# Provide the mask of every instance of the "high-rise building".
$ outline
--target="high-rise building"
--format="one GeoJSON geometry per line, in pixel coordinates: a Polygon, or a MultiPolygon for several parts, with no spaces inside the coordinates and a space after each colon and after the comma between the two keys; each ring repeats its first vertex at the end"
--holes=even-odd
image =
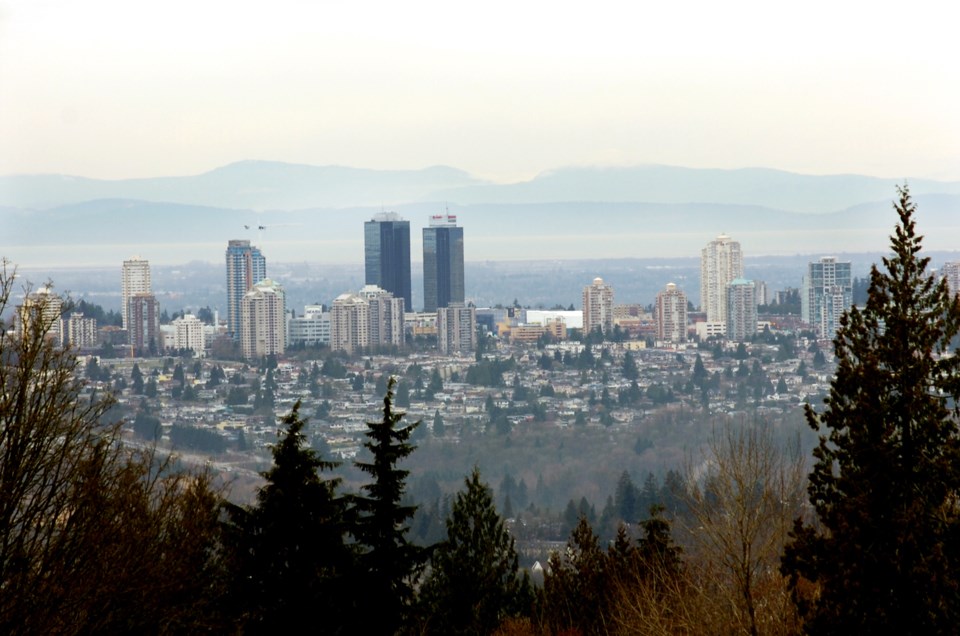
{"type": "Polygon", "coordinates": [[[359,295],[368,302],[369,336],[369,346],[379,346],[390,345],[401,346],[405,343],[404,332],[404,322],[405,304],[402,298],[395,297],[392,293],[372,285],[368,285],[361,289],[359,295]]]}
{"type": "Polygon", "coordinates": [[[229,240],[226,252],[226,278],[227,286],[228,332],[235,341],[240,339],[241,304],[245,294],[252,290],[253,286],[266,278],[266,265],[264,257],[258,248],[251,245],[249,240],[229,240]]]}
{"type": "Polygon", "coordinates": [[[162,342],[160,330],[160,314],[159,303],[152,293],[141,293],[132,295],[127,304],[128,320],[128,340],[131,347],[138,352],[144,352],[157,353],[162,347],[162,342]]]}
{"type": "Polygon", "coordinates": [[[438,348],[442,354],[465,353],[476,350],[476,307],[467,307],[460,303],[450,303],[445,307],[437,308],[437,324],[438,348]]]}
{"type": "Polygon", "coordinates": [[[599,328],[605,334],[611,333],[613,329],[614,319],[613,303],[614,297],[614,291],[612,287],[604,283],[602,278],[597,277],[593,280],[592,284],[583,288],[583,333],[588,334],[599,328]]]}
{"type": "Polygon", "coordinates": [[[205,349],[205,336],[203,323],[195,316],[191,314],[187,314],[172,321],[172,325],[174,329],[174,348],[178,350],[192,350],[197,357],[202,357],[205,349]]]}
{"type": "Polygon", "coordinates": [[[831,339],[835,336],[841,316],[852,304],[852,275],[850,262],[838,262],[835,257],[823,257],[818,261],[809,263],[807,272],[803,279],[801,294],[801,316],[804,321],[813,326],[819,338],[831,339]]]}
{"type": "Polygon", "coordinates": [[[345,351],[350,355],[362,348],[369,346],[369,303],[359,295],[350,293],[345,293],[340,295],[333,301],[330,315],[330,346],[332,351],[345,351]]]}
{"type": "Polygon", "coordinates": [[[946,279],[948,287],[953,295],[960,295],[960,261],[954,261],[945,263],[942,270],[942,274],[946,279]]]}
{"type": "Polygon", "coordinates": [[[412,308],[411,289],[410,238],[409,222],[400,218],[395,212],[377,214],[371,221],[365,222],[364,229],[365,261],[365,284],[377,286],[404,300],[405,308],[412,308]]]}
{"type": "Polygon", "coordinates": [[[129,299],[136,294],[152,294],[151,275],[149,261],[136,256],[128,260],[123,261],[122,273],[121,306],[122,328],[128,330],[128,317],[127,310],[129,299]]]}
{"type": "Polygon", "coordinates": [[[655,309],[655,317],[658,339],[676,343],[685,342],[687,338],[687,299],[685,293],[677,288],[674,283],[668,283],[665,289],[657,294],[655,309]]]}
{"type": "Polygon", "coordinates": [[[85,318],[82,313],[77,312],[62,321],[62,327],[64,338],[64,344],[68,344],[75,349],[92,349],[98,345],[98,340],[97,321],[93,318],[85,318]]]}
{"type": "Polygon", "coordinates": [[[726,322],[727,301],[725,296],[728,283],[743,276],[743,264],[740,243],[732,240],[729,236],[722,234],[703,248],[701,255],[701,305],[708,322],[726,322]]]}
{"type": "Polygon", "coordinates": [[[429,227],[423,228],[424,307],[424,312],[431,312],[454,303],[463,303],[465,298],[464,281],[464,245],[463,228],[457,226],[456,215],[433,215],[429,221],[429,227]]]}
{"type": "Polygon", "coordinates": [[[727,301],[726,318],[726,333],[729,340],[741,342],[756,334],[757,330],[757,315],[756,288],[753,281],[737,277],[727,285],[725,297],[727,301]]]}
{"type": "MultiPolygon", "coordinates": [[[[63,324],[61,319],[63,311],[63,298],[44,285],[26,296],[23,303],[17,307],[17,333],[20,338],[31,338],[37,334],[37,329],[47,339],[58,345],[62,343],[62,332],[63,324]]],[[[0,337],[4,337],[2,331],[0,331],[0,337]]]]}
{"type": "Polygon", "coordinates": [[[265,356],[283,354],[286,346],[286,318],[285,295],[282,286],[269,279],[264,279],[253,285],[252,289],[243,296],[240,309],[240,338],[242,355],[248,360],[257,360],[265,356]]]}
{"type": "Polygon", "coordinates": [[[287,339],[290,346],[298,345],[315,346],[320,344],[329,345],[330,341],[331,319],[330,313],[324,310],[323,305],[306,305],[303,315],[287,319],[287,339]]]}

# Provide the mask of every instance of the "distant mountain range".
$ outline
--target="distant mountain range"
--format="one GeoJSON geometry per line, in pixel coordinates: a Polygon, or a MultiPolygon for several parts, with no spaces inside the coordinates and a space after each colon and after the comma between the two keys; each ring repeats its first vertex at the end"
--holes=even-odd
{"type": "MultiPolygon", "coordinates": [[[[448,209],[459,216],[467,236],[467,260],[695,256],[703,245],[721,231],[740,239],[746,254],[883,252],[896,219],[891,206],[897,180],[850,175],[810,176],[763,169],[703,170],[658,166],[627,168],[569,168],[545,173],[527,182],[503,185],[484,182],[454,168],[436,167],[413,171],[384,171],[245,161],[195,176],[109,181],[51,175],[0,177],[0,253],[19,263],[109,263],[138,252],[156,262],[219,261],[228,238],[249,238],[260,243],[273,261],[359,262],[362,258],[362,222],[382,209],[394,210],[411,220],[414,260],[419,260],[419,230],[430,216],[448,209]]],[[[932,249],[960,250],[960,182],[908,180],[919,209],[919,225],[932,249]]]]}

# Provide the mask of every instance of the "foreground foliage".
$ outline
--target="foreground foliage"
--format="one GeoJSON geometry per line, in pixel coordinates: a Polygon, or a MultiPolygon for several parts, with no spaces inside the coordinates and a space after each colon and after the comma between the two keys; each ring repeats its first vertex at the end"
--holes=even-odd
{"type": "MultiPolygon", "coordinates": [[[[57,314],[53,293],[35,296],[20,316],[20,334],[0,333],[0,605],[0,632],[27,634],[116,633],[176,633],[211,629],[220,624],[216,602],[220,590],[213,555],[216,547],[218,494],[211,488],[209,476],[170,472],[169,462],[159,460],[153,453],[124,447],[119,424],[100,422],[112,401],[85,394],[72,351],[59,348],[52,337],[57,314]]],[[[13,290],[13,273],[4,261],[0,274],[0,315],[8,308],[13,290]]]]}
{"type": "Polygon", "coordinates": [[[873,633],[926,634],[955,632],[960,616],[960,440],[956,399],[960,396],[960,358],[949,354],[950,341],[960,330],[960,303],[949,292],[945,281],[934,279],[927,270],[929,259],[921,256],[921,237],[916,234],[913,205],[907,188],[902,188],[895,206],[900,221],[891,240],[892,255],[883,259],[884,271],[872,268],[867,306],[844,315],[834,343],[839,365],[822,415],[807,408],[808,423],[821,433],[808,492],[817,517],[816,525],[798,519],[782,566],[790,576],[809,630],[815,633],[873,633]],[[812,593],[805,581],[815,583],[812,593]]]}

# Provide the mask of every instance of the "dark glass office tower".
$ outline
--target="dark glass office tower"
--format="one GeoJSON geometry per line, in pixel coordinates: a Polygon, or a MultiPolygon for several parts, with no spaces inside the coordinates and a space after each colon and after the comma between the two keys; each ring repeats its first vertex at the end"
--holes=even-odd
{"type": "Polygon", "coordinates": [[[456,226],[456,215],[438,215],[430,218],[429,227],[423,229],[424,297],[424,312],[433,312],[440,308],[447,307],[452,303],[464,303],[464,249],[463,228],[456,226]]]}
{"type": "Polygon", "coordinates": [[[400,218],[396,213],[380,213],[364,224],[365,262],[365,284],[377,286],[392,293],[395,297],[404,299],[405,311],[412,311],[411,290],[410,239],[409,222],[400,218]]]}

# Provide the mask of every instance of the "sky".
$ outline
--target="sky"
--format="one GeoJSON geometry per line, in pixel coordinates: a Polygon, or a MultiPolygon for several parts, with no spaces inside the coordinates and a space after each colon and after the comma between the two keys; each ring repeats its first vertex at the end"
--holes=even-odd
{"type": "Polygon", "coordinates": [[[943,0],[906,3],[821,1],[777,3],[767,1],[588,2],[493,0],[469,4],[437,1],[279,0],[254,2],[214,0],[0,0],[0,174],[57,173],[109,179],[197,174],[234,161],[252,159],[406,170],[443,163],[500,182],[522,180],[558,166],[663,164],[721,168],[761,166],[811,174],[855,173],[900,178],[960,179],[960,83],[956,69],[955,18],[943,0]]]}

